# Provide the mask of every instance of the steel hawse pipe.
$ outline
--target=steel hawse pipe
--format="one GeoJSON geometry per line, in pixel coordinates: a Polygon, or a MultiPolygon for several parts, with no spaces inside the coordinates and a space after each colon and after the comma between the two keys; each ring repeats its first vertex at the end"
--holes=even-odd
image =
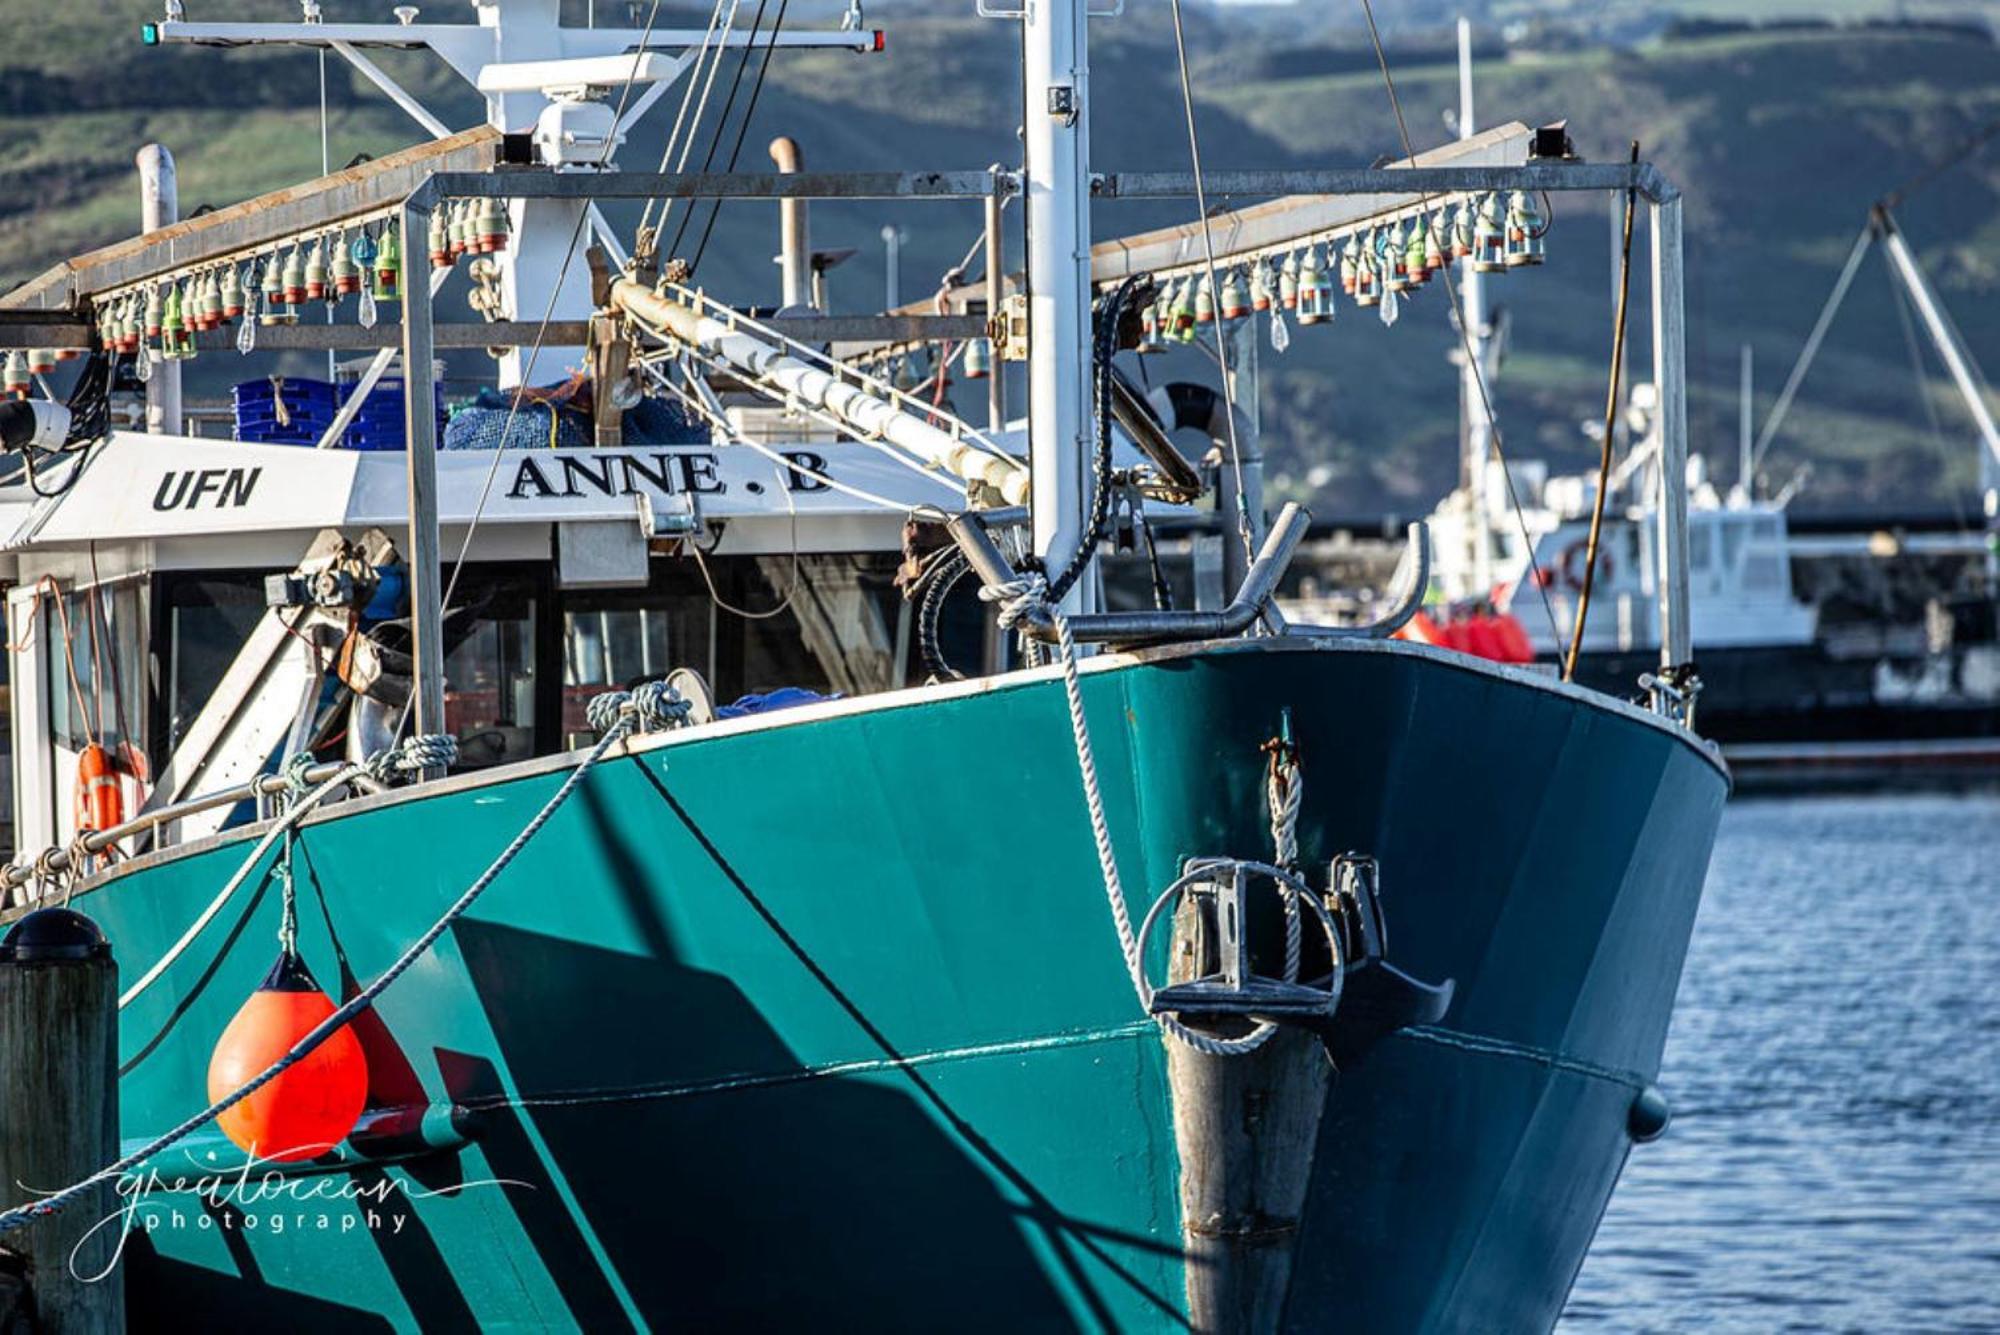
{"type": "Polygon", "coordinates": [[[984,482],[998,490],[1010,505],[1025,504],[1030,490],[1027,465],[989,446],[952,434],[859,385],[816,366],[774,344],[636,282],[621,278],[612,283],[608,302],[641,325],[721,359],[745,375],[751,386],[779,403],[798,402],[829,412],[864,438],[879,438],[963,480],[984,482]]]}

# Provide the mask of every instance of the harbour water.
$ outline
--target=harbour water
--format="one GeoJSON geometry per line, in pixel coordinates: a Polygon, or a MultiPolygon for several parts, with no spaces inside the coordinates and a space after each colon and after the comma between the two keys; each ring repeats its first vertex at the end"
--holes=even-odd
{"type": "Polygon", "coordinates": [[[2000,1330],[2000,794],[1744,800],[1728,808],[1687,965],[1661,1074],[1677,1115],[1664,1140],[1636,1148],[1572,1295],[1562,1330],[2000,1330]]]}

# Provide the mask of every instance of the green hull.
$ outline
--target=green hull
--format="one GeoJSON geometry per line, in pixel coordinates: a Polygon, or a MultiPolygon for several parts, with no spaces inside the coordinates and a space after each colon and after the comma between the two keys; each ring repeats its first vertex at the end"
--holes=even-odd
{"type": "MultiPolygon", "coordinates": [[[[1099,883],[1059,683],[1046,673],[829,706],[668,736],[606,764],[365,1025],[375,1106],[402,1110],[444,1147],[293,1176],[364,1199],[200,1202],[154,1191],[126,1254],[136,1323],[426,1328],[663,1325],[1174,1329],[1186,1323],[1177,1155],[1163,1041],[1133,999],[1099,883]]],[[[1380,858],[1393,962],[1419,978],[1457,980],[1443,1024],[1390,1037],[1331,1083],[1284,1318],[1291,1329],[1521,1329],[1552,1324],[1628,1150],[1627,1109],[1656,1066],[1728,779],[1697,742],[1600,698],[1409,645],[1262,642],[1099,663],[1084,679],[1120,864],[1134,899],[1149,901],[1191,855],[1269,856],[1259,747],[1289,705],[1307,773],[1301,853],[1318,863],[1351,848],[1380,858]]],[[[303,949],[322,982],[372,978],[453,899],[555,789],[565,768],[540,764],[348,804],[307,825],[300,842],[303,949]]],[[[271,890],[241,897],[122,1019],[124,1134],[135,1143],[202,1105],[210,1045],[272,961],[277,905],[271,890]]],[[[132,864],[81,895],[133,977],[182,932],[247,851],[243,832],[132,864]]],[[[242,1162],[211,1134],[162,1171],[242,1162]]]]}

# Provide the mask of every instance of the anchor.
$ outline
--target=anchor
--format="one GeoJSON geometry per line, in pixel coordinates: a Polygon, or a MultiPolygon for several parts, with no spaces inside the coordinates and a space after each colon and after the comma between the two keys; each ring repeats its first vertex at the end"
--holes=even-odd
{"type": "Polygon", "coordinates": [[[1169,904],[1176,904],[1177,963],[1184,961],[1193,975],[1153,991],[1147,1005],[1151,1014],[1198,1022],[1236,1019],[1260,1025],[1292,1025],[1316,1034],[1338,1068],[1355,1061],[1391,1032],[1441,1020],[1455,991],[1452,979],[1436,984],[1421,981],[1386,961],[1387,933],[1376,858],[1346,852],[1331,861],[1328,891],[1316,896],[1298,877],[1269,863],[1227,858],[1191,858],[1182,876],[1158,897],[1146,916],[1138,937],[1143,947],[1169,904]],[[1272,882],[1286,900],[1288,978],[1259,974],[1251,964],[1250,887],[1259,878],[1272,882]],[[1323,980],[1302,981],[1296,976],[1301,948],[1293,940],[1301,904],[1318,920],[1326,945],[1330,965],[1323,980]]]}
{"type": "MultiPolygon", "coordinates": [[[[1296,873],[1270,864],[1225,858],[1195,859],[1150,908],[1138,937],[1140,951],[1169,904],[1175,905],[1172,981],[1147,996],[1148,1010],[1175,1035],[1166,1043],[1176,1145],[1181,1165],[1180,1199],[1187,1310],[1192,1329],[1261,1332],[1279,1329],[1332,1078],[1397,1029],[1440,1020],[1451,998],[1453,984],[1426,985],[1385,962],[1387,935],[1376,860],[1348,853],[1332,861],[1326,892],[1316,895],[1296,873]],[[1252,965],[1251,890],[1266,883],[1276,886],[1286,912],[1284,976],[1261,975],[1252,965]],[[1305,951],[1307,917],[1317,924],[1324,945],[1305,951]],[[1224,1037],[1247,1023],[1253,1027],[1239,1037],[1224,1037]]],[[[1281,859],[1293,852],[1287,828],[1281,859]]]]}

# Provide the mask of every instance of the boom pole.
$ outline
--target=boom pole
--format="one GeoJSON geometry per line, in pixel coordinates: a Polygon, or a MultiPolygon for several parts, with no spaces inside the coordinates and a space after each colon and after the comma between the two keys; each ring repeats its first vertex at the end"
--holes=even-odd
{"type": "Polygon", "coordinates": [[[1877,205],[1873,215],[1874,228],[1883,243],[1893,269],[1909,295],[1946,368],[1972,416],[1983,442],[1979,455],[1979,485],[1987,532],[1985,571],[1989,589],[2000,574],[2000,431],[1984,393],[1984,378],[1936,296],[1886,205],[1877,205]]]}

